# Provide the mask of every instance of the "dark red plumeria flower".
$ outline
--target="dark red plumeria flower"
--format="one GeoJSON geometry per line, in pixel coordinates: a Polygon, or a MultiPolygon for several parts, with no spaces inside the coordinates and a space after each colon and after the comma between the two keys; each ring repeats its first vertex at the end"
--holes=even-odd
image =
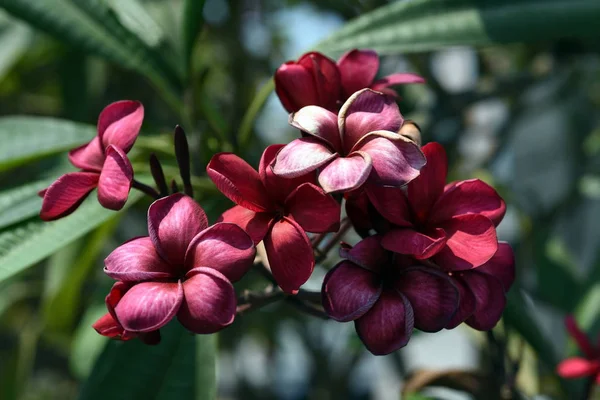
{"type": "Polygon", "coordinates": [[[323,305],[328,315],[339,322],[354,321],[357,333],[365,345],[373,354],[381,355],[390,353],[406,345],[414,327],[427,332],[439,331],[446,326],[457,310],[459,299],[459,293],[449,276],[436,269],[421,265],[416,261],[405,256],[394,254],[382,248],[380,244],[381,236],[371,236],[361,241],[354,248],[344,247],[339,254],[347,260],[342,261],[327,273],[322,286],[323,305]]]}
{"type": "Polygon", "coordinates": [[[183,326],[195,333],[213,333],[233,323],[236,311],[236,296],[231,282],[239,280],[251,267],[255,254],[254,242],[243,229],[233,223],[218,223],[209,227],[206,216],[202,208],[189,197],[181,194],[174,194],[153,202],[148,211],[148,223],[149,237],[142,237],[130,240],[113,251],[105,260],[105,273],[120,282],[122,286],[114,287],[107,299],[108,312],[116,324],[111,325],[110,317],[104,317],[95,324],[100,333],[114,337],[127,338],[134,334],[146,334],[158,330],[176,316],[183,326]]]}
{"type": "Polygon", "coordinates": [[[416,178],[426,161],[418,145],[398,132],[404,122],[396,103],[386,95],[367,89],[353,94],[343,105],[338,115],[319,106],[308,106],[290,115],[290,123],[302,131],[303,137],[295,140],[285,146],[277,156],[273,169],[275,174],[285,178],[293,178],[320,169],[318,180],[322,188],[327,192],[345,192],[357,189],[367,182],[375,184],[399,187],[416,178]]]}
{"type": "Polygon", "coordinates": [[[412,83],[423,83],[424,79],[416,74],[406,73],[396,73],[375,81],[379,66],[379,58],[376,52],[369,50],[358,50],[354,49],[344,54],[337,63],[320,53],[316,52],[305,53],[298,61],[289,61],[280,66],[275,73],[275,90],[284,108],[289,112],[295,112],[308,105],[316,105],[334,112],[355,92],[365,88],[369,88],[394,96],[398,94],[388,86],[412,83]]]}
{"type": "Polygon", "coordinates": [[[275,175],[269,166],[283,145],[273,145],[266,148],[261,158],[258,172],[238,156],[228,153],[221,153],[214,156],[207,167],[207,173],[222,193],[238,205],[222,214],[221,220],[238,224],[247,231],[256,243],[264,239],[268,260],[274,277],[282,289],[287,292],[294,292],[308,280],[314,268],[314,259],[312,247],[305,231],[314,233],[333,232],[339,230],[340,205],[329,195],[313,183],[315,180],[314,173],[290,179],[281,178],[275,175]]]}
{"type": "Polygon", "coordinates": [[[97,127],[98,135],[89,143],[69,152],[69,160],[75,167],[80,168],[80,172],[68,173],[58,178],[52,185],[40,192],[43,199],[40,217],[45,220],[54,220],[65,216],[73,212],[94,188],[98,187],[98,200],[103,207],[114,210],[120,210],[127,200],[133,178],[133,169],[126,155],[132,147],[139,133],[144,115],[144,109],[141,103],[134,101],[118,101],[107,106],[100,114],[97,127]]]}
{"type": "Polygon", "coordinates": [[[570,335],[576,342],[584,357],[573,357],[563,360],[557,367],[557,374],[564,378],[571,379],[586,377],[594,377],[596,384],[600,384],[600,346],[595,346],[591,343],[586,335],[578,326],[575,320],[572,316],[567,316],[565,320],[565,325],[567,330],[570,335]]]}

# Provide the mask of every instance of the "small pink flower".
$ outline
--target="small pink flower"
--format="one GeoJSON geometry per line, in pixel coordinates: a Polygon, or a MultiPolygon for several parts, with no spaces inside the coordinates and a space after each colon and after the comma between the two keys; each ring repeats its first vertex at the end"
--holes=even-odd
{"type": "Polygon", "coordinates": [[[47,221],[61,218],[73,212],[94,188],[98,187],[98,200],[103,207],[114,210],[120,210],[124,205],[127,199],[133,178],[133,169],[126,155],[132,147],[139,133],[144,115],[144,109],[141,103],[134,101],[118,101],[107,106],[100,114],[98,122],[98,135],[89,143],[73,150],[69,154],[70,162],[76,167],[81,168],[80,172],[68,173],[60,177],[46,189],[40,192],[43,200],[40,217],[47,221]]]}
{"type": "Polygon", "coordinates": [[[397,133],[403,123],[403,119],[395,102],[389,96],[367,89],[353,94],[343,105],[338,115],[319,106],[307,106],[290,115],[290,123],[302,131],[303,137],[295,140],[285,146],[277,156],[273,169],[274,173],[284,178],[294,178],[319,169],[319,183],[326,192],[344,192],[357,189],[367,182],[379,185],[399,187],[417,177],[421,168],[425,165],[425,156],[414,142],[397,133]]]}
{"type": "Polygon", "coordinates": [[[568,332],[575,340],[579,348],[583,353],[585,357],[572,357],[562,361],[557,367],[557,372],[562,378],[573,379],[585,377],[594,377],[596,384],[600,384],[600,347],[593,345],[589,340],[586,335],[578,326],[573,316],[567,316],[565,320],[565,325],[568,332]]]}
{"type": "Polygon", "coordinates": [[[280,66],[275,73],[275,90],[284,108],[289,112],[295,112],[306,106],[312,105],[319,106],[334,112],[355,92],[365,88],[370,88],[394,96],[398,94],[388,86],[412,83],[423,83],[424,79],[417,75],[409,73],[398,73],[387,76],[382,79],[374,80],[379,68],[379,58],[376,52],[369,50],[358,50],[354,49],[344,54],[337,63],[320,53],[316,52],[305,53],[298,61],[289,61],[280,66]]]}
{"type": "Polygon", "coordinates": [[[142,237],[130,240],[113,251],[105,260],[105,273],[120,282],[119,293],[111,292],[112,298],[107,298],[108,309],[116,324],[112,326],[109,320],[99,321],[97,328],[104,335],[126,338],[132,334],[148,333],[158,330],[176,316],[183,326],[195,333],[213,333],[233,323],[236,310],[236,296],[231,282],[239,280],[251,267],[255,253],[254,243],[245,231],[237,225],[229,223],[218,223],[209,227],[206,216],[202,208],[189,197],[181,194],[176,194],[154,201],[148,211],[148,223],[149,237],[142,237]]]}
{"type": "Polygon", "coordinates": [[[322,286],[323,306],[330,317],[341,322],[354,321],[357,333],[369,351],[377,355],[388,354],[406,345],[409,340],[414,327],[427,332],[439,331],[445,327],[457,310],[459,299],[459,293],[449,276],[436,269],[424,266],[406,256],[394,255],[380,246],[380,236],[371,236],[361,241],[354,248],[344,247],[339,254],[347,260],[342,261],[327,273],[322,286]]]}
{"type": "Polygon", "coordinates": [[[308,280],[314,268],[314,259],[312,247],[305,231],[317,233],[336,231],[339,229],[340,205],[329,195],[313,183],[315,175],[305,175],[290,179],[283,179],[273,174],[270,165],[283,145],[273,145],[266,148],[261,159],[258,172],[238,156],[228,153],[221,153],[214,156],[207,167],[207,172],[220,191],[238,205],[223,213],[221,220],[236,223],[246,230],[257,244],[264,239],[268,260],[274,277],[284,291],[292,293],[308,280]]]}

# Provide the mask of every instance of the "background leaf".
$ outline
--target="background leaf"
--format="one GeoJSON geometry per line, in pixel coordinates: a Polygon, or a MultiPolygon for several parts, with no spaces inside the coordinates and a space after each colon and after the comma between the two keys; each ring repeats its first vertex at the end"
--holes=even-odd
{"type": "Polygon", "coordinates": [[[189,69],[191,57],[196,39],[204,24],[203,11],[205,0],[184,0],[182,11],[182,49],[183,65],[189,69]]]}
{"type": "Polygon", "coordinates": [[[44,179],[11,189],[0,192],[0,229],[10,225],[24,220],[38,214],[41,208],[42,200],[37,193],[41,190],[49,186],[53,181],[53,179],[44,179]]]}

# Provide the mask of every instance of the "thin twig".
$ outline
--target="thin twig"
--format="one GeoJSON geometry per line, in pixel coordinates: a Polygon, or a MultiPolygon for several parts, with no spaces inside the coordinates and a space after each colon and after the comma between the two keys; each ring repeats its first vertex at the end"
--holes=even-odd
{"type": "Polygon", "coordinates": [[[262,292],[254,292],[246,290],[238,297],[238,305],[236,311],[237,315],[241,315],[250,311],[258,309],[267,305],[285,298],[285,294],[278,286],[270,285],[262,292]]]}
{"type": "Polygon", "coordinates": [[[337,244],[339,244],[340,240],[352,225],[348,218],[343,218],[340,228],[325,246],[323,249],[318,250],[319,253],[315,259],[315,262],[318,263],[322,262],[327,256],[330,250],[337,244]]]}
{"type": "Polygon", "coordinates": [[[160,198],[161,197],[158,191],[152,187],[145,184],[134,179],[133,178],[131,186],[136,189],[142,192],[156,200],[160,198]]]}

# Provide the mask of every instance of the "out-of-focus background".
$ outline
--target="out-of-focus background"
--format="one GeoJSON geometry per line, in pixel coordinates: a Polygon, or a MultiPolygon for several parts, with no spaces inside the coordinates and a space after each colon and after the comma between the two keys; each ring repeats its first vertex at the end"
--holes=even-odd
{"type": "MultiPolygon", "coordinates": [[[[0,0],[0,115],[0,145],[0,399],[76,399],[90,374],[108,342],[89,327],[105,310],[102,300],[113,282],[102,273],[102,260],[116,246],[133,236],[146,234],[146,198],[137,202],[125,213],[94,214],[71,227],[44,231],[36,215],[42,201],[34,194],[70,168],[65,151],[92,137],[98,113],[110,102],[121,99],[140,99],[147,111],[141,135],[131,155],[137,173],[148,175],[147,156],[154,151],[166,166],[167,176],[177,176],[170,134],[177,123],[190,133],[197,196],[213,221],[229,204],[201,174],[212,153],[234,150],[255,166],[265,144],[286,142],[299,134],[287,124],[287,114],[268,84],[277,67],[319,44],[349,21],[389,3],[383,0],[324,1],[208,0],[196,11],[194,3],[174,0],[0,0]],[[194,46],[181,42],[180,31],[190,24],[200,35],[188,35],[194,46]],[[186,16],[205,20],[195,28],[186,16]]],[[[399,399],[402,388],[414,384],[421,392],[404,398],[480,399],[481,386],[495,385],[497,376],[511,379],[523,398],[574,399],[583,390],[581,382],[562,382],[553,371],[556,362],[578,352],[564,332],[563,317],[572,313],[594,339],[600,326],[600,42],[588,30],[576,28],[535,36],[534,31],[542,29],[536,21],[521,33],[509,22],[497,41],[490,27],[487,40],[469,36],[477,1],[403,1],[414,6],[396,24],[407,23],[395,48],[394,37],[382,45],[381,75],[406,71],[422,73],[428,84],[400,87],[402,114],[421,125],[424,142],[439,141],[449,153],[451,180],[478,177],[496,187],[509,206],[498,236],[514,245],[518,275],[506,316],[494,333],[511,362],[494,364],[487,335],[465,327],[433,334],[416,333],[404,349],[385,357],[373,357],[361,345],[351,325],[309,317],[285,304],[276,304],[243,316],[218,336],[218,399],[399,399]],[[428,30],[448,29],[448,40],[427,38],[428,30]],[[422,19],[418,12],[429,3],[434,3],[422,19]],[[445,7],[456,14],[443,19],[445,7]],[[464,27],[467,36],[451,35],[464,27]]],[[[117,388],[131,378],[152,384],[152,374],[136,375],[134,369],[149,369],[142,361],[121,370],[115,365],[103,385],[117,388]]],[[[598,14],[593,1],[547,1],[549,10],[568,15],[569,7],[586,7],[598,14]]],[[[490,7],[507,7],[480,15],[485,29],[487,20],[519,5],[490,1],[490,7]]],[[[383,31],[347,44],[360,48],[386,39],[383,31]]],[[[164,344],[166,357],[187,352],[185,342],[164,344]]],[[[240,287],[261,287],[264,283],[258,273],[242,280],[240,287]]],[[[318,268],[306,287],[318,289],[326,269],[318,268]]],[[[349,48],[338,48],[330,43],[320,47],[334,58],[349,48]]],[[[158,393],[156,398],[180,399],[174,392],[158,393]]],[[[144,356],[142,346],[127,357],[144,356]]],[[[333,255],[322,264],[328,268],[336,261],[333,255]]],[[[524,7],[522,18],[532,18],[524,7]]]]}

